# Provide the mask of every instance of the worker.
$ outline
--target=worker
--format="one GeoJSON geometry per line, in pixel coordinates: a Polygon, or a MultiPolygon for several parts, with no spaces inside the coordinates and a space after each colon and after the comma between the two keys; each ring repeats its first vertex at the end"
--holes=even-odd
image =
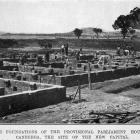
{"type": "Polygon", "coordinates": [[[67,57],[68,55],[68,46],[69,48],[68,44],[69,43],[65,44],[65,53],[67,57]]]}
{"type": "Polygon", "coordinates": [[[45,59],[48,63],[50,59],[50,54],[48,50],[45,55],[45,59]]]}
{"type": "Polygon", "coordinates": [[[65,47],[63,44],[61,47],[61,51],[62,55],[64,55],[65,47]]]}
{"type": "Polygon", "coordinates": [[[80,58],[80,52],[79,50],[76,54],[76,60],[79,60],[80,58]]]}

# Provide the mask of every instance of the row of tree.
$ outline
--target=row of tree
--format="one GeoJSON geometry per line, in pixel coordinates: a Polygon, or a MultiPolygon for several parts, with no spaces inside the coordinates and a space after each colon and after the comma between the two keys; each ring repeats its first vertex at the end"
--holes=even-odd
{"type": "MultiPolygon", "coordinates": [[[[77,28],[73,31],[75,35],[76,37],[77,35],[78,39],[79,39],[83,32],[83,30],[77,28]]],[[[99,35],[100,34],[102,33],[102,29],[98,28],[93,28],[93,32],[95,32],[98,39],[99,35]]]]}
{"type": "Polygon", "coordinates": [[[140,25],[140,8],[137,7],[133,9],[133,11],[132,9],[128,15],[121,15],[117,18],[112,26],[115,30],[120,30],[122,35],[123,35],[123,38],[125,38],[128,33],[132,34],[132,36],[135,32],[135,28],[139,25],[140,25]]]}

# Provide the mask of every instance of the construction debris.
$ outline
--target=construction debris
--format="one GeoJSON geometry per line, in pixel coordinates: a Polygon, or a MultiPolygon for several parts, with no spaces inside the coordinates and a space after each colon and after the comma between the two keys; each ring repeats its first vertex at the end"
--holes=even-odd
{"type": "Polygon", "coordinates": [[[90,113],[89,111],[89,116],[85,118],[75,119],[72,118],[72,119],[63,121],[65,123],[92,123],[96,124],[103,123],[123,123],[123,124],[128,122],[134,119],[139,116],[140,116],[140,112],[139,111],[133,112],[105,112],[101,113],[92,111],[90,113]]]}

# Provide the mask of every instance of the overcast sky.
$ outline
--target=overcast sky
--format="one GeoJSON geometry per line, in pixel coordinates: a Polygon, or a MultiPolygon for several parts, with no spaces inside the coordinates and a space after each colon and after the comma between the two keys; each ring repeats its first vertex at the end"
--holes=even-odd
{"type": "Polygon", "coordinates": [[[140,7],[140,0],[0,0],[0,31],[19,33],[48,33],[65,32],[72,31],[74,28],[79,27],[77,28],[86,27],[98,27],[102,28],[106,30],[113,30],[112,25],[114,21],[119,15],[124,14],[128,14],[135,6],[140,7]]]}

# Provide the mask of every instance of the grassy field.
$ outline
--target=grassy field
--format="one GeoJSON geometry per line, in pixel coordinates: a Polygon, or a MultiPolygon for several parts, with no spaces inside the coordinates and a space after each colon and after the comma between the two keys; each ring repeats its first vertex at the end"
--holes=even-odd
{"type": "MultiPolygon", "coordinates": [[[[52,43],[53,48],[60,48],[61,45],[65,43],[67,43],[69,44],[69,48],[76,49],[82,48],[87,49],[92,49],[97,50],[95,49],[104,50],[112,50],[116,49],[116,47],[124,41],[120,39],[98,39],[100,40],[94,39],[70,39],[58,38],[56,39],[42,39],[47,43],[52,43]]],[[[0,48],[12,48],[10,49],[17,48],[23,48],[28,47],[33,48],[32,51],[38,51],[37,47],[41,47],[39,43],[40,41],[40,39],[0,39],[0,48]]],[[[133,44],[134,48],[138,51],[140,51],[140,42],[139,40],[135,40],[131,41],[132,40],[125,40],[126,44],[133,44]]]]}

